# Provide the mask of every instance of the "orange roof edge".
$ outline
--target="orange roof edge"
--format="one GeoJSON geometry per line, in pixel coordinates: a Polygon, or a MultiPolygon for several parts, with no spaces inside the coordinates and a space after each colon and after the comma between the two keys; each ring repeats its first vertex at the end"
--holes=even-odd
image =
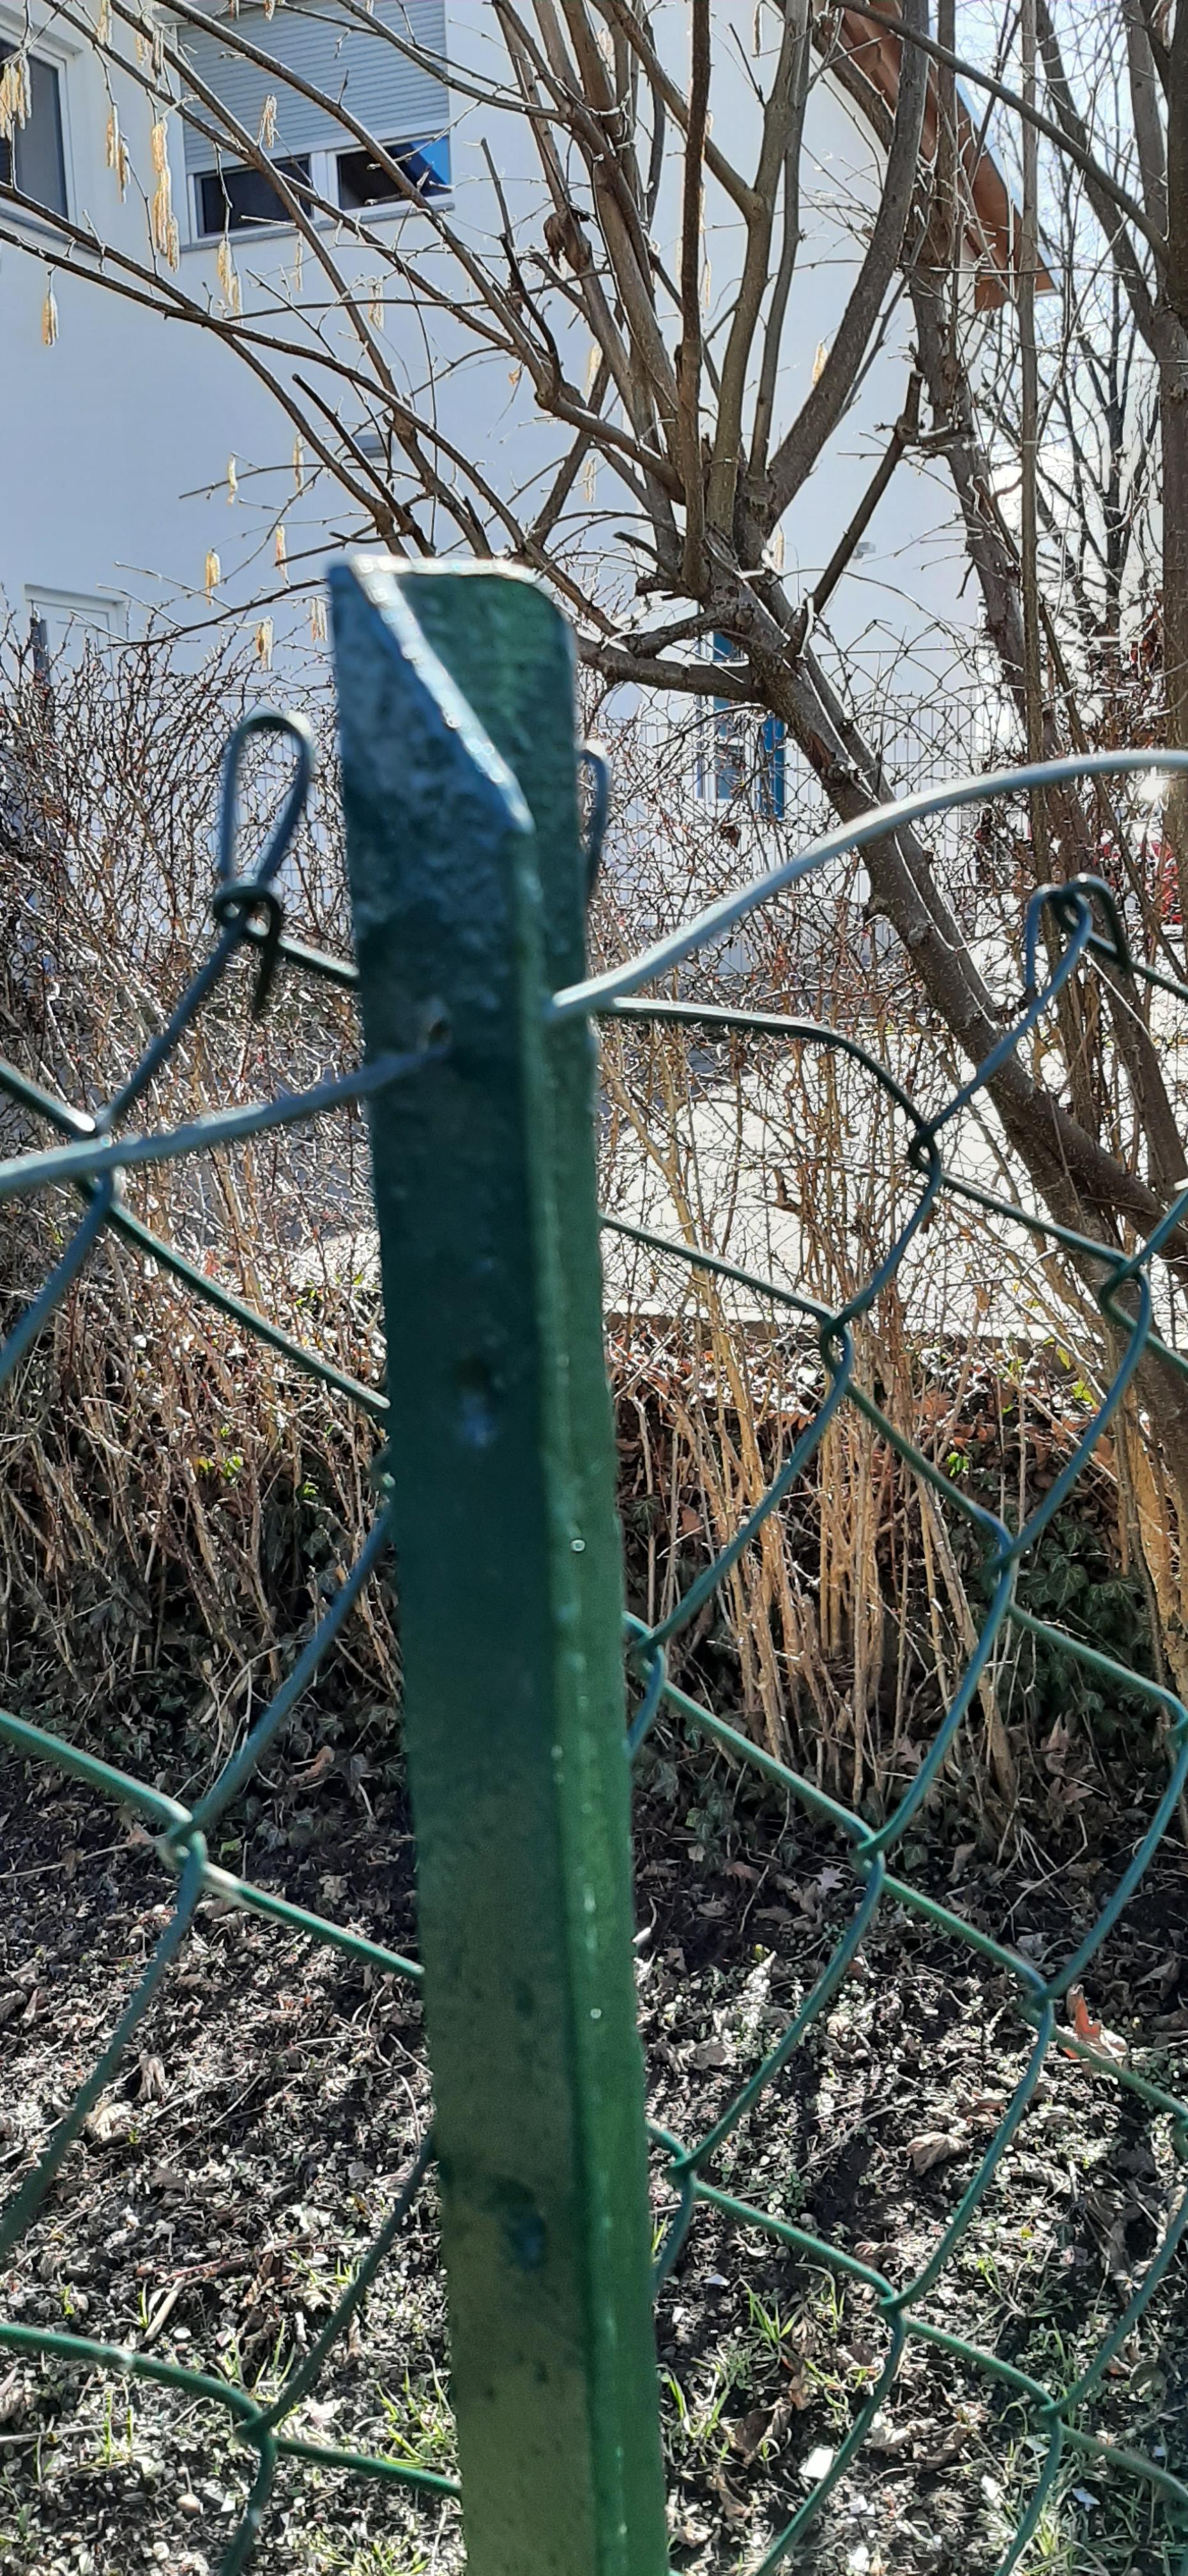
{"type": "MultiPolygon", "coordinates": [[[[979,309],[995,308],[1005,302],[1020,271],[1021,220],[996,161],[985,147],[978,155],[976,128],[966,104],[957,94],[959,149],[969,194],[971,216],[966,235],[976,268],[975,300],[979,309]]],[[[898,98],[901,42],[890,29],[843,5],[837,23],[837,35],[848,56],[892,111],[898,98]]],[[[923,158],[930,160],[935,155],[938,121],[938,89],[936,67],[931,65],[920,141],[923,158]]],[[[1041,259],[1036,276],[1037,293],[1055,292],[1055,281],[1041,259]]],[[[896,7],[896,0],[881,0],[888,9],[896,7]]]]}

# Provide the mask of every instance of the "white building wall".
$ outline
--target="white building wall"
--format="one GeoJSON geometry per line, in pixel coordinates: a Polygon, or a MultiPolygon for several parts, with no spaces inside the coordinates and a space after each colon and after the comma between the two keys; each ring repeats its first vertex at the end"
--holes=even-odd
{"type": "MultiPolygon", "coordinates": [[[[207,550],[217,552],[224,575],[218,602],[248,601],[272,587],[270,530],[282,511],[296,577],[356,521],[350,503],[312,478],[304,499],[293,492],[293,424],[266,388],[212,330],[161,317],[88,280],[45,266],[49,232],[3,211],[29,249],[0,248],[0,344],[7,352],[4,440],[8,505],[0,515],[0,590],[19,623],[34,596],[126,601],[131,625],[156,608],[188,624],[206,616],[203,582],[207,550]],[[57,308],[57,340],[44,346],[43,317],[49,275],[57,308]],[[228,507],[227,463],[234,455],[238,481],[234,507],[228,507]]],[[[112,91],[133,174],[123,204],[105,153],[110,102],[98,58],[62,37],[44,9],[35,47],[60,67],[70,215],[142,266],[151,262],[146,204],[154,184],[150,154],[151,107],[132,79],[115,77],[112,91]]],[[[285,305],[296,304],[309,318],[327,303],[328,285],[307,248],[301,288],[295,288],[295,235],[283,229],[230,237],[246,312],[298,339],[285,305]]],[[[533,431],[524,401],[515,406],[502,363],[487,369],[482,393],[473,365],[437,384],[431,407],[500,479],[508,470],[501,448],[515,428],[518,459],[533,431]]],[[[181,234],[178,268],[163,279],[216,322],[225,305],[215,243],[195,240],[179,118],[170,118],[172,191],[181,234]]],[[[388,302],[381,336],[397,382],[414,400],[423,394],[428,371],[421,317],[388,302]]],[[[487,232],[494,205],[472,118],[455,143],[459,211],[487,232]]],[[[422,214],[400,208],[370,210],[368,225],[398,233],[439,271],[447,265],[422,214]]],[[[349,284],[367,301],[375,283],[376,259],[328,225],[324,233],[349,284]]],[[[494,110],[477,120],[501,163],[523,151],[522,131],[494,110]]],[[[24,14],[0,0],[0,40],[20,37],[24,14]]],[[[358,426],[362,407],[348,397],[343,412],[358,426]]],[[[441,355],[456,360],[459,351],[438,333],[441,355]]],[[[245,31],[263,13],[244,10],[245,31]]]]}
{"type": "MultiPolygon", "coordinates": [[[[222,574],[214,613],[234,612],[248,629],[257,594],[275,589],[271,527],[283,513],[294,597],[271,604],[279,638],[308,614],[298,587],[332,546],[356,533],[357,513],[324,479],[297,495],[292,470],[293,424],[216,332],[158,316],[84,279],[56,272],[57,342],[43,346],[44,264],[8,245],[0,251],[0,347],[6,352],[4,443],[8,505],[0,515],[0,589],[20,626],[36,606],[59,624],[74,599],[137,627],[148,612],[200,629],[208,613],[202,585],[207,551],[218,553],[222,574]],[[238,489],[229,506],[226,464],[235,457],[238,489]]],[[[925,705],[943,688],[955,631],[970,628],[954,511],[942,467],[903,464],[827,617],[832,632],[868,674],[925,705]]],[[[481,357],[450,322],[397,296],[389,279],[381,337],[397,384],[479,463],[496,489],[518,494],[564,452],[566,433],[534,417],[530,390],[501,357],[481,357]]],[[[802,246],[789,312],[777,415],[786,425],[809,386],[818,349],[830,341],[863,250],[862,227],[878,196],[878,153],[847,99],[829,80],[817,78],[807,120],[802,246]]],[[[484,92],[483,102],[453,96],[453,221],[495,258],[501,220],[483,149],[502,175],[519,241],[540,240],[547,202],[523,122],[491,101],[504,61],[485,0],[450,0],[445,13],[451,58],[484,92]]],[[[61,67],[70,212],[135,261],[147,263],[151,109],[131,79],[116,79],[115,100],[134,175],[123,204],[104,156],[109,103],[99,61],[37,0],[38,48],[61,67]]],[[[788,515],[783,550],[793,592],[818,574],[851,516],[902,403],[908,372],[909,316],[901,298],[872,355],[847,418],[788,515]]],[[[306,249],[301,288],[294,286],[294,237],[286,231],[230,236],[246,309],[292,328],[284,307],[324,305],[327,287],[306,249]]],[[[757,112],[744,61],[755,13],[748,3],[720,11],[714,133],[744,169],[755,148],[757,112]]],[[[170,173],[183,242],[173,284],[216,322],[224,304],[215,245],[193,240],[180,120],[171,117],[170,173]]],[[[637,563],[614,532],[630,523],[630,504],[605,461],[596,473],[594,555],[605,595],[630,610],[637,563]]],[[[735,213],[714,189],[706,198],[707,328],[720,352],[742,242],[735,213]]],[[[370,210],[368,224],[391,229],[446,286],[457,274],[420,210],[370,210]]],[[[679,78],[686,74],[687,14],[682,0],[660,0],[656,24],[679,78]]],[[[344,273],[365,301],[373,285],[374,256],[328,231],[344,273]]],[[[677,262],[677,166],[654,228],[670,272],[677,262]]],[[[575,323],[564,352],[575,382],[585,382],[587,335],[575,323]]],[[[0,37],[20,35],[25,10],[0,0],[0,37]]],[[[22,228],[33,252],[49,247],[30,223],[22,228]]],[[[246,33],[263,15],[245,7],[237,23],[246,33]]],[[[575,513],[588,508],[589,483],[573,496],[575,513]]],[[[457,546],[456,530],[443,523],[442,545],[457,546]]]]}

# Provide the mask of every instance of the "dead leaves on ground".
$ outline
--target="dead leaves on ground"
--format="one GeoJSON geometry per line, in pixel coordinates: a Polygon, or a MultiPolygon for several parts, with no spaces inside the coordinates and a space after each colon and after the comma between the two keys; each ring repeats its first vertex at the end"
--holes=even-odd
{"type": "MultiPolygon", "coordinates": [[[[1128,2044],[1122,2036],[1107,2029],[1090,2015],[1082,1987],[1073,1984],[1068,1991],[1069,2026],[1078,2040],[1117,2063],[1126,2063],[1131,2055],[1128,2044]]],[[[1066,2049],[1061,2053],[1075,2057],[1076,2052],[1066,2049]]]]}
{"type": "Polygon", "coordinates": [[[969,2143],[969,2132],[964,2123],[958,2123],[948,2128],[937,2128],[923,2131],[907,2143],[907,2153],[916,2173],[922,2175],[941,2163],[961,2154],[969,2143]]]}

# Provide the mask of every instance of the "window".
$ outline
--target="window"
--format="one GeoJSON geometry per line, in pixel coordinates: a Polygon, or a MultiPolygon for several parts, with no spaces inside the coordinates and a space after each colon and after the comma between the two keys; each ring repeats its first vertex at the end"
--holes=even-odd
{"type": "Polygon", "coordinates": [[[87,594],[39,584],[26,585],[25,595],[32,639],[51,665],[63,661],[73,664],[90,651],[104,651],[127,637],[127,600],[119,593],[87,594]]]}
{"type": "MultiPolygon", "coordinates": [[[[295,173],[324,203],[348,213],[408,203],[398,186],[342,124],[339,107],[402,164],[417,191],[427,199],[451,186],[445,0],[369,0],[366,16],[333,0],[292,0],[269,16],[263,7],[239,0],[238,25],[257,59],[237,54],[219,25],[183,25],[177,38],[196,75],[248,134],[274,132],[276,169],[295,173]],[[426,59],[411,62],[399,47],[410,36],[426,59]]],[[[285,223],[285,215],[268,180],[228,155],[219,169],[207,135],[187,123],[185,149],[197,234],[205,240],[225,229],[285,223]]]]}
{"type": "MultiPolygon", "coordinates": [[[[279,193],[264,174],[252,166],[227,160],[214,170],[195,174],[196,229],[203,238],[288,223],[291,217],[279,193]]],[[[271,165],[301,193],[312,189],[315,195],[348,211],[363,211],[377,205],[409,202],[386,169],[364,149],[332,155],[305,153],[275,160],[271,165]]],[[[383,147],[393,161],[403,168],[417,191],[427,198],[449,190],[449,139],[436,142],[388,143],[383,147]]]]}
{"type": "MultiPolygon", "coordinates": [[[[55,67],[34,55],[28,58],[30,112],[23,123],[13,125],[11,137],[0,136],[0,181],[15,187],[49,211],[65,215],[67,207],[59,74],[55,67]]],[[[14,57],[16,48],[0,43],[0,68],[14,57]]]]}
{"type": "MultiPolygon", "coordinates": [[[[785,810],[786,776],[785,726],[781,719],[770,715],[757,723],[754,712],[729,698],[714,698],[710,752],[699,759],[697,791],[711,801],[729,803],[748,795],[754,812],[765,820],[783,820],[785,810]]],[[[728,637],[716,632],[711,641],[714,662],[728,665],[744,658],[728,637]]]]}
{"type": "MultiPolygon", "coordinates": [[[[289,212],[278,192],[261,172],[248,164],[224,163],[218,170],[198,175],[196,186],[198,230],[205,236],[289,222],[289,212]]],[[[311,178],[310,155],[301,155],[274,163],[282,177],[307,188],[311,178]]]]}
{"type": "MultiPolygon", "coordinates": [[[[385,168],[363,149],[337,155],[338,204],[346,210],[364,209],[375,204],[404,201],[402,192],[385,168]]],[[[448,191],[450,184],[449,144],[447,136],[434,141],[388,142],[383,147],[391,160],[398,165],[423,197],[430,197],[448,191]]]]}

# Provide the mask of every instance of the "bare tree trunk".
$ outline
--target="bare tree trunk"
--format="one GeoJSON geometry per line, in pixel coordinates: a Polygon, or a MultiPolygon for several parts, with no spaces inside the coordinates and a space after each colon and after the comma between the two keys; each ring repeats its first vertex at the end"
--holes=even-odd
{"type": "MultiPolygon", "coordinates": [[[[1163,536],[1163,650],[1168,742],[1179,749],[1188,744],[1188,353],[1177,352],[1160,366],[1163,536]]],[[[1188,789],[1182,778],[1172,783],[1165,814],[1178,872],[1181,919],[1188,923],[1188,789]]]]}
{"type": "MultiPolygon", "coordinates": [[[[1042,678],[1042,639],[1039,600],[1037,476],[1039,421],[1039,383],[1035,320],[1035,302],[1039,249],[1038,178],[1038,133],[1029,121],[1022,128],[1023,199],[1018,294],[1021,406],[1020,466],[1021,576],[1024,641],[1024,706],[1028,759],[1038,761],[1044,757],[1045,717],[1042,678]]],[[[1035,0],[1022,0],[1020,35],[1023,60],[1022,96],[1029,109],[1035,106],[1037,38],[1035,0]]],[[[1042,790],[1035,790],[1031,798],[1033,847],[1037,877],[1043,882],[1049,875],[1047,810],[1042,790]]]]}

